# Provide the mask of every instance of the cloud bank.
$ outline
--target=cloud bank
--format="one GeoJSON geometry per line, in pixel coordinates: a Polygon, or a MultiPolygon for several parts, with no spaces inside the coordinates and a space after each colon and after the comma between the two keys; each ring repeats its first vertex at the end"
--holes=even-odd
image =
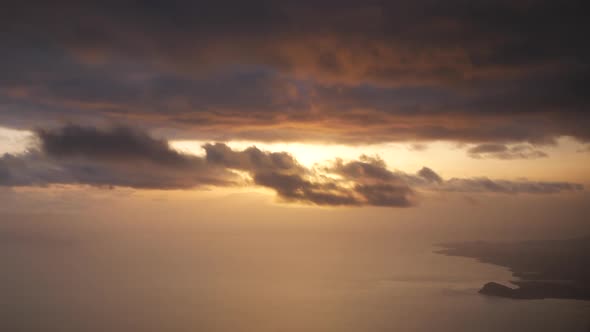
{"type": "Polygon", "coordinates": [[[590,104],[590,50],[584,32],[590,30],[584,0],[563,3],[547,0],[519,1],[378,1],[244,1],[226,0],[205,3],[178,0],[139,2],[103,1],[99,4],[83,1],[24,1],[3,8],[0,18],[0,37],[4,46],[0,55],[0,125],[21,128],[55,124],[56,119],[89,124],[101,121],[133,124],[148,129],[174,129],[174,135],[209,141],[239,139],[255,141],[306,141],[357,144],[396,141],[454,140],[463,142],[504,144],[508,142],[548,143],[560,136],[571,136],[584,141],[590,140],[588,109],[590,104]]]}
{"type": "Polygon", "coordinates": [[[48,186],[58,184],[70,184],[108,187],[115,186],[145,189],[186,189],[211,186],[244,186],[253,185],[272,189],[283,201],[308,203],[329,206],[371,206],[408,207],[416,204],[421,191],[514,194],[546,194],[584,190],[582,185],[565,182],[548,182],[493,180],[486,178],[451,179],[445,180],[432,169],[425,167],[413,174],[388,169],[384,161],[377,157],[361,156],[358,160],[346,161],[339,159],[310,168],[304,167],[290,154],[283,152],[268,152],[252,147],[240,151],[234,150],[222,143],[204,144],[205,157],[184,154],[172,149],[166,140],[157,139],[142,131],[126,127],[102,128],[70,125],[55,129],[37,129],[38,147],[20,155],[6,154],[0,157],[0,186],[48,186]]]}

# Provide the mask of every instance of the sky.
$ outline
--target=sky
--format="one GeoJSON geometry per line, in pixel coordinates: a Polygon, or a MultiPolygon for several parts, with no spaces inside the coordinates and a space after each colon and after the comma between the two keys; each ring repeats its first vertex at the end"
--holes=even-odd
{"type": "Polygon", "coordinates": [[[272,1],[103,1],[99,3],[61,1],[21,1],[6,5],[0,16],[0,195],[5,203],[0,208],[5,220],[15,220],[34,213],[96,216],[106,214],[104,203],[117,205],[127,219],[161,209],[182,220],[192,205],[200,214],[213,215],[217,204],[243,206],[235,211],[234,219],[289,219],[294,214],[310,214],[309,219],[319,221],[353,217],[391,222],[427,219],[431,231],[467,230],[482,237],[492,228],[507,237],[513,230],[526,230],[526,234],[567,236],[587,230],[590,177],[590,50],[585,33],[589,28],[582,1],[559,2],[538,0],[498,1],[272,1]],[[432,226],[435,219],[453,220],[452,227],[432,226]],[[483,227],[470,224],[475,217],[487,221],[483,227]]]}

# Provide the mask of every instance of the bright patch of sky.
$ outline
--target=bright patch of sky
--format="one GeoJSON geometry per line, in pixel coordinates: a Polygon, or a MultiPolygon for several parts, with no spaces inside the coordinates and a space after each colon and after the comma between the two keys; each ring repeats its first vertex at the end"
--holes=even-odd
{"type": "Polygon", "coordinates": [[[25,152],[32,143],[33,138],[33,134],[29,131],[9,129],[9,128],[0,127],[0,156],[6,153],[10,153],[12,154],[25,152]]]}

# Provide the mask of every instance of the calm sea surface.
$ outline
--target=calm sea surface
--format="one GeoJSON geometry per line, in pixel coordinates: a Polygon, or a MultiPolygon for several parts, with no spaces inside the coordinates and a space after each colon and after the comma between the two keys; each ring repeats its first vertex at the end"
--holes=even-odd
{"type": "Polygon", "coordinates": [[[2,298],[0,302],[0,331],[112,331],[131,332],[216,331],[225,332],[304,331],[308,332],[445,331],[590,331],[590,302],[558,300],[518,301],[480,296],[476,291],[487,281],[506,281],[512,278],[505,269],[468,259],[435,254],[433,243],[404,237],[398,234],[341,232],[325,230],[320,232],[289,230],[182,231],[174,232],[130,230],[76,237],[54,238],[38,234],[26,234],[15,240],[15,236],[3,236],[0,253],[2,298]]]}

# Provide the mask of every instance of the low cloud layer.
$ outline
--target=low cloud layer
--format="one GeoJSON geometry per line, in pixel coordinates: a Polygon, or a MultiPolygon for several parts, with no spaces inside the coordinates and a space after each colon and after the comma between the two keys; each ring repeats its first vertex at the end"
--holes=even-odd
{"type": "Polygon", "coordinates": [[[384,161],[377,157],[361,156],[358,160],[346,161],[339,159],[311,168],[304,167],[290,154],[283,152],[268,152],[252,147],[240,151],[234,150],[222,143],[204,144],[205,157],[184,154],[172,149],[165,140],[157,139],[144,132],[126,127],[100,128],[71,125],[57,129],[37,129],[38,148],[19,155],[6,154],[0,158],[0,186],[47,186],[57,184],[77,184],[108,187],[115,186],[154,189],[186,189],[207,186],[239,186],[254,185],[273,189],[282,200],[332,206],[373,206],[406,207],[417,204],[419,191],[440,191],[473,193],[526,194],[545,194],[583,190],[582,185],[564,182],[536,182],[525,180],[513,181],[478,178],[445,180],[432,169],[425,167],[413,174],[388,169],[384,161]]]}
{"type": "Polygon", "coordinates": [[[489,192],[493,193],[512,194],[526,193],[531,194],[545,194],[558,193],[564,191],[580,191],[584,189],[584,185],[566,182],[547,182],[523,180],[518,181],[494,180],[484,177],[467,179],[453,178],[445,182],[443,187],[445,191],[456,192],[483,193],[489,192]]]}

